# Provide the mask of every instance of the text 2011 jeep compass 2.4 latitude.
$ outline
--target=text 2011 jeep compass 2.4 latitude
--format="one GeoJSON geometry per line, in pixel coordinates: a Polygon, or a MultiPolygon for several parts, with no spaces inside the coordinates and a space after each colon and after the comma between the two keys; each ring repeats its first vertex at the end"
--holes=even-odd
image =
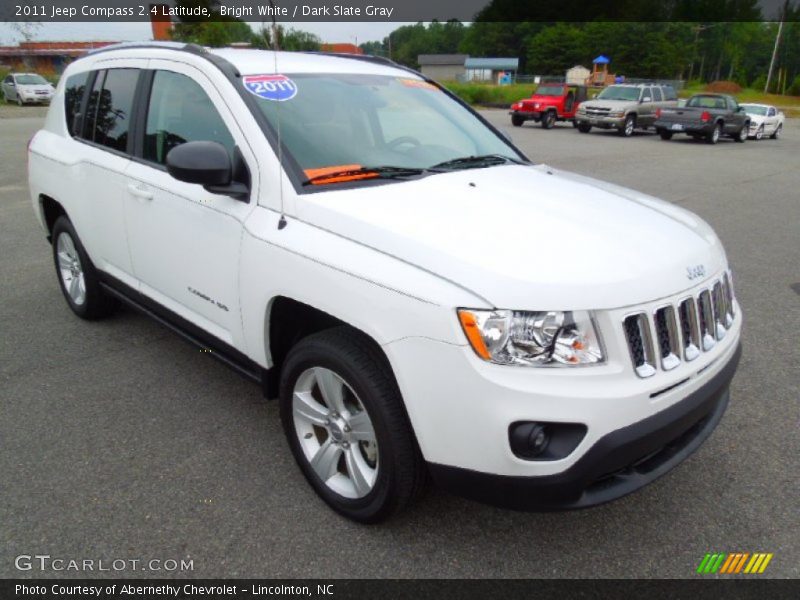
{"type": "Polygon", "coordinates": [[[705,221],[679,207],[633,191],[530,162],[503,135],[440,87],[411,71],[380,59],[135,43],[101,50],[71,64],[63,75],[44,126],[30,142],[29,162],[32,203],[51,241],[58,280],[71,310],[88,320],[107,315],[119,299],[144,310],[263,384],[268,396],[279,396],[282,420],[291,451],[314,490],[337,511],[361,522],[380,521],[408,504],[430,474],[438,485],[478,500],[520,509],[577,508],[608,501],[642,487],[686,458],[714,429],[727,406],[729,385],[738,361],[741,319],[723,246],[705,221]]]}

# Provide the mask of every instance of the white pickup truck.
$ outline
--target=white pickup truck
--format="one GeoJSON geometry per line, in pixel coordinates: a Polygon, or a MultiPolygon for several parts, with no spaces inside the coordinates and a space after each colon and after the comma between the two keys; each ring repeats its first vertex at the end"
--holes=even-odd
{"type": "Polygon", "coordinates": [[[605,502],[636,490],[681,462],[709,436],[727,407],[729,383],[737,366],[742,319],[723,246],[710,227],[693,213],[644,194],[530,162],[503,134],[440,86],[385,59],[233,49],[212,50],[174,43],[131,44],[106,47],[70,64],[60,81],[44,126],[29,143],[29,179],[32,205],[52,246],[57,277],[69,308],[85,320],[106,317],[121,300],[151,315],[263,385],[268,398],[277,396],[289,447],[312,487],[336,511],[360,522],[379,522],[409,504],[428,480],[471,498],[517,509],[579,508],[605,502]]]}

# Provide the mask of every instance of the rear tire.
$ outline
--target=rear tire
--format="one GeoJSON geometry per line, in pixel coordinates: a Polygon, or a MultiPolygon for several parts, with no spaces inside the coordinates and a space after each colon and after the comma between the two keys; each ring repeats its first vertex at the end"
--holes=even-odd
{"type": "Polygon", "coordinates": [[[659,129],[658,132],[659,135],[662,140],[671,140],[673,136],[673,133],[669,131],[663,129],[659,129]]]}
{"type": "Polygon", "coordinates": [[[580,133],[588,133],[591,131],[592,127],[591,125],[583,123],[577,123],[577,128],[580,133]]]}
{"type": "Polygon", "coordinates": [[[88,256],[71,222],[66,216],[62,215],[55,222],[52,233],[52,241],[53,257],[60,288],[70,308],[78,317],[88,320],[100,319],[112,313],[118,305],[117,300],[105,293],[100,284],[98,273],[88,256]]]}
{"type": "Polygon", "coordinates": [[[348,327],[338,327],[308,336],[296,344],[289,353],[281,372],[280,409],[282,424],[293,455],[306,478],[319,496],[335,511],[353,520],[364,523],[376,523],[387,519],[410,504],[421,490],[425,481],[424,463],[407,416],[401,395],[386,359],[372,341],[363,334],[348,327]]]}
{"type": "Polygon", "coordinates": [[[717,144],[721,136],[722,132],[722,126],[720,123],[716,123],[711,133],[708,134],[706,138],[707,143],[712,144],[717,144]]]}
{"type": "Polygon", "coordinates": [[[515,127],[519,127],[523,125],[524,121],[525,120],[521,117],[516,115],[512,115],[511,120],[512,125],[515,127]]]}
{"type": "Polygon", "coordinates": [[[747,141],[749,130],[749,124],[745,123],[737,133],[734,137],[734,140],[738,143],[744,143],[747,141]]]}
{"type": "Polygon", "coordinates": [[[780,136],[782,132],[782,124],[780,124],[776,130],[770,136],[771,139],[778,139],[780,136]]]}
{"type": "Polygon", "coordinates": [[[556,122],[556,113],[552,111],[547,111],[541,118],[541,125],[543,129],[549,129],[553,128],[556,122]]]}

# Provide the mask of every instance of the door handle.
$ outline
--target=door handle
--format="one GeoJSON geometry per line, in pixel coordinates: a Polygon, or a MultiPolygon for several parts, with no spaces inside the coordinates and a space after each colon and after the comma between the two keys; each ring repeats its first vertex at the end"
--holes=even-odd
{"type": "Polygon", "coordinates": [[[131,194],[136,197],[145,200],[152,200],[154,196],[153,192],[147,190],[134,184],[129,184],[128,189],[131,194]]]}

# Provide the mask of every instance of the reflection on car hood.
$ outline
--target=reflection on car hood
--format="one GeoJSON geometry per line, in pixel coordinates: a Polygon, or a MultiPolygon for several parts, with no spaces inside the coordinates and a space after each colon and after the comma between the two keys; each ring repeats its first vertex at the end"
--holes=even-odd
{"type": "Polygon", "coordinates": [[[298,211],[303,220],[400,259],[468,289],[496,307],[518,309],[596,309],[622,307],[674,294],[698,282],[687,279],[687,267],[702,264],[709,275],[718,272],[726,263],[722,247],[711,228],[697,216],[675,205],[614,185],[543,166],[509,165],[460,171],[380,186],[301,195],[298,211]]]}

